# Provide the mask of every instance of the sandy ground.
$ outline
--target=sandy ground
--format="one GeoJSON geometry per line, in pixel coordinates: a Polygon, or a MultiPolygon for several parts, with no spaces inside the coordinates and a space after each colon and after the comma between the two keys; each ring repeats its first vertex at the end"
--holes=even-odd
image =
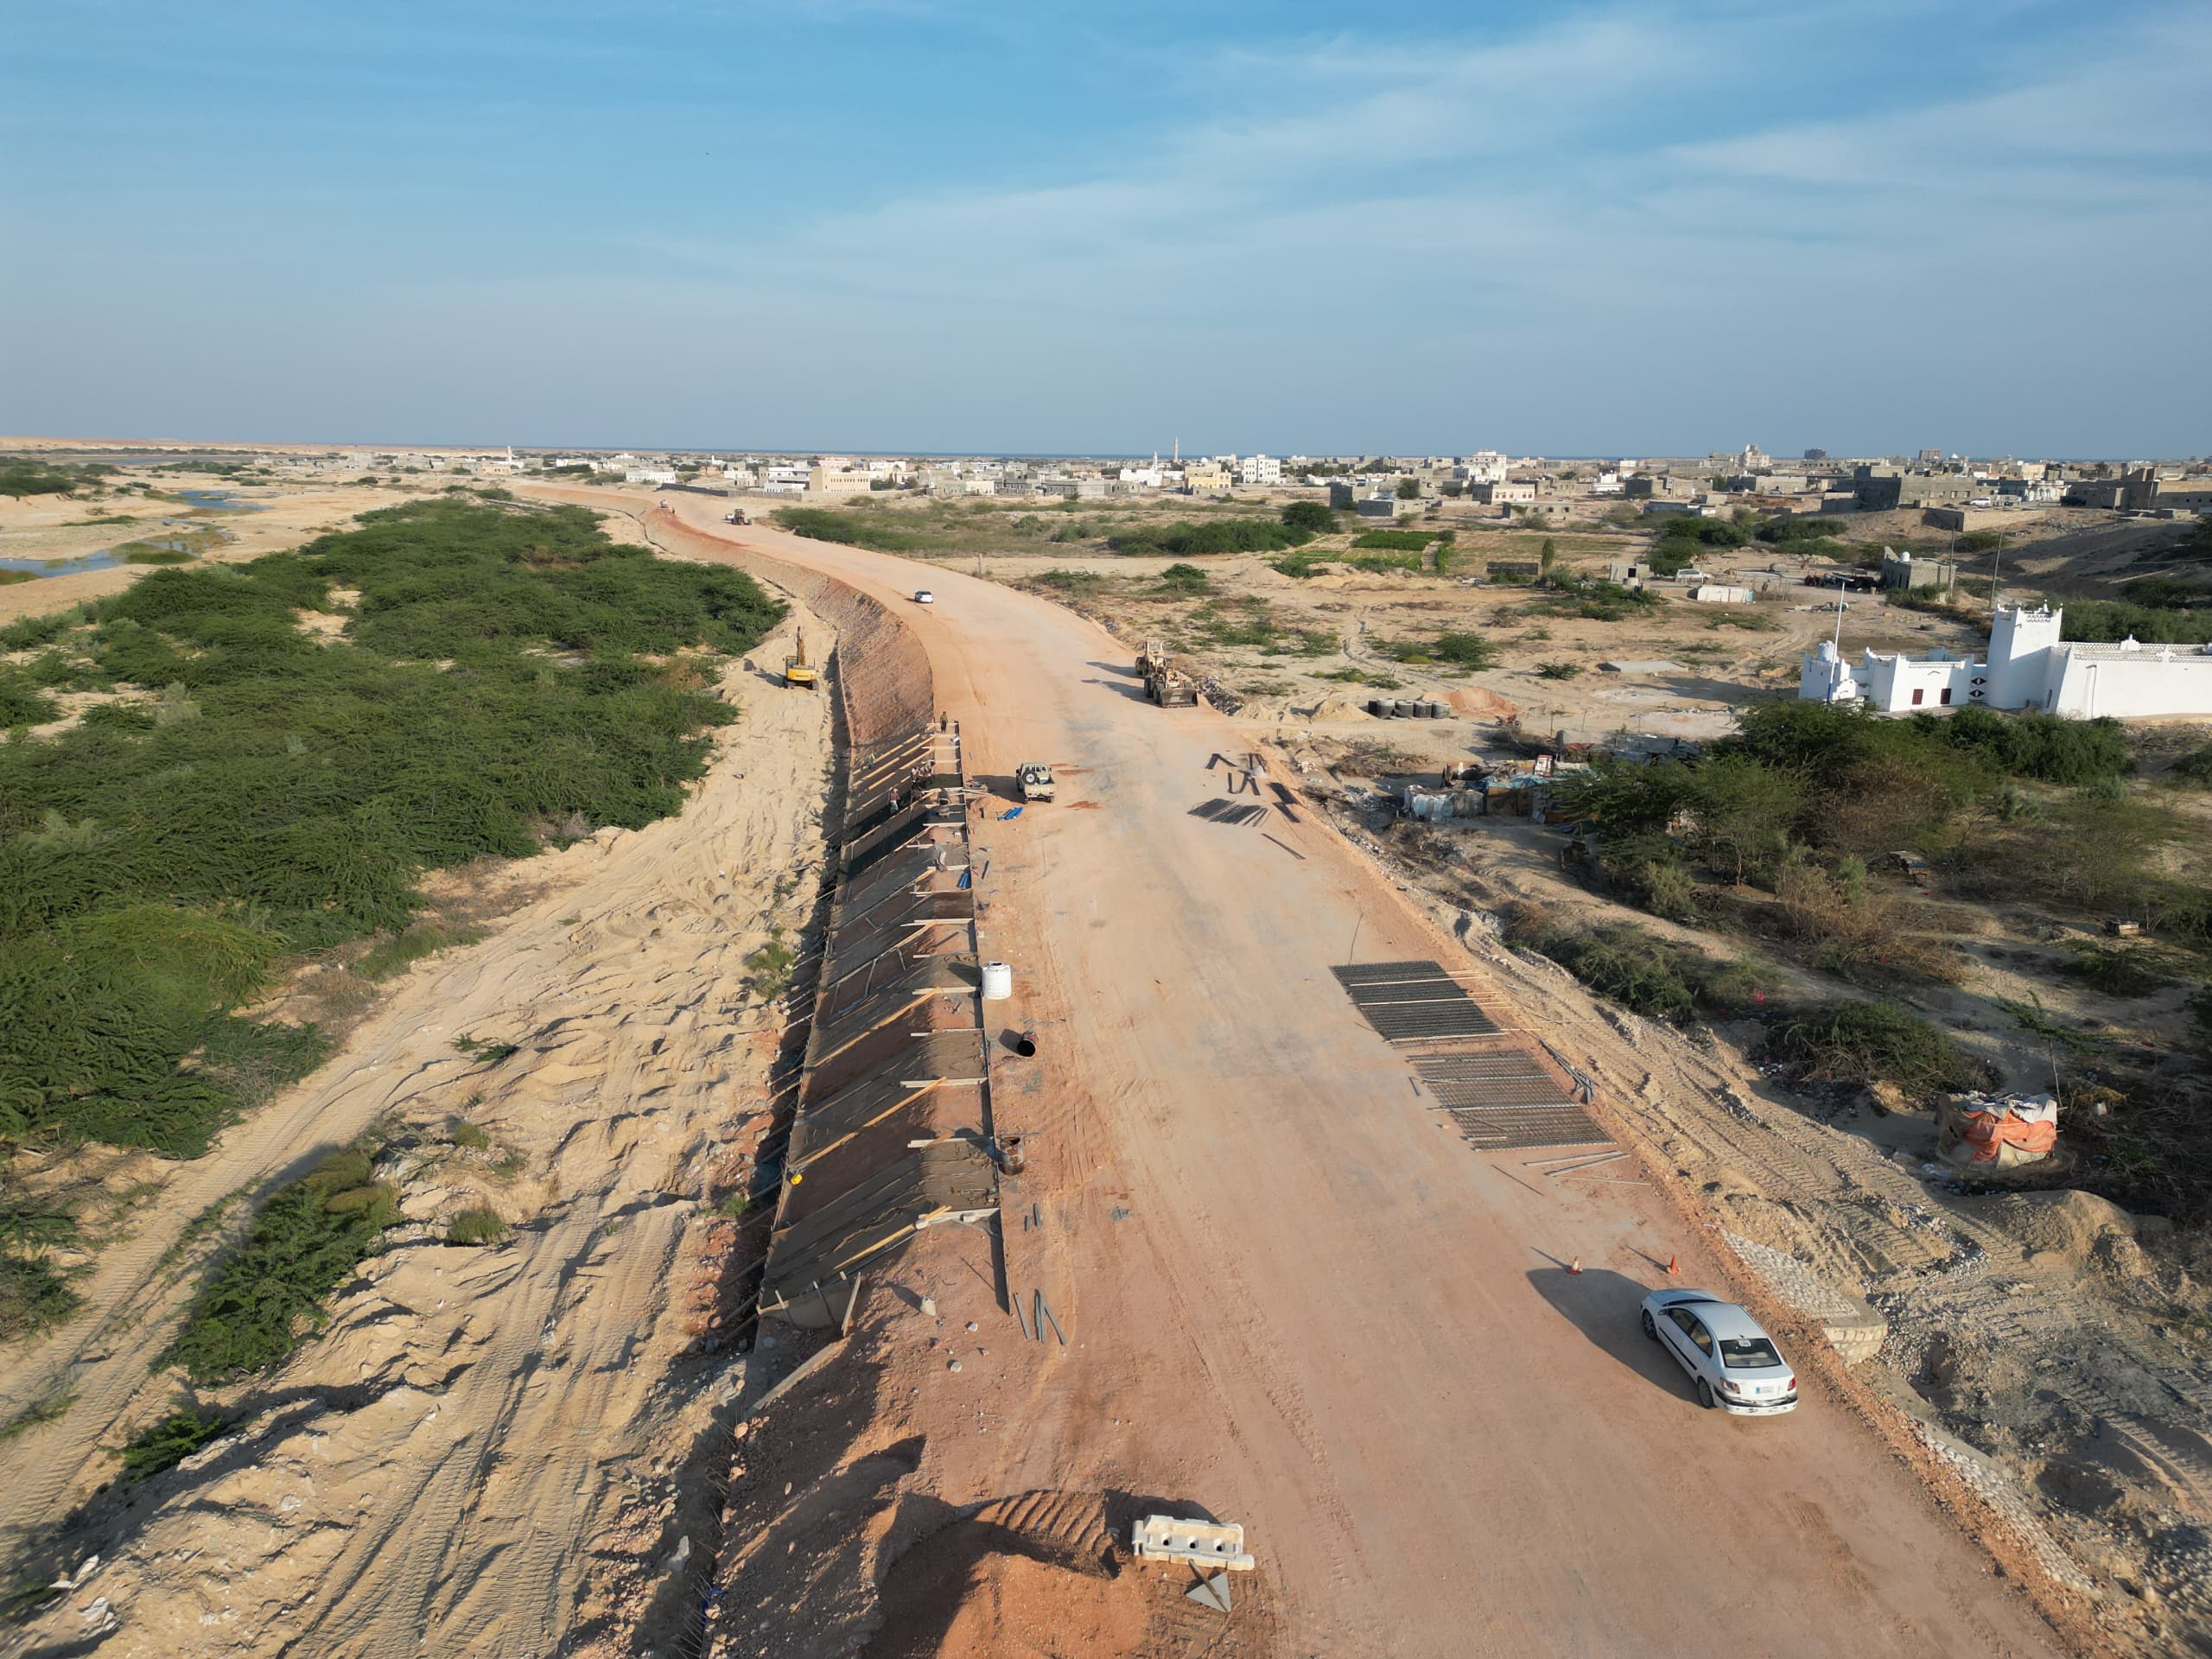
{"type": "MultiPolygon", "coordinates": [[[[341,526],[365,511],[412,499],[403,490],[309,484],[284,487],[234,486],[217,475],[143,474],[163,489],[202,488],[233,490],[238,500],[261,510],[250,512],[195,509],[186,504],[123,493],[86,501],[35,496],[19,501],[0,497],[0,559],[76,559],[121,543],[213,527],[223,537],[207,556],[211,562],[227,563],[255,557],[341,526]],[[130,524],[90,524],[77,522],[105,515],[130,516],[130,524]]],[[[0,586],[0,623],[119,592],[153,567],[124,564],[92,570],[76,570],[0,586]]]]}
{"type": "MultiPolygon", "coordinates": [[[[90,1281],[83,1317],[9,1364],[0,1414],[71,1391],[68,1414],[0,1445],[0,1523],[14,1553],[80,1499],[66,1545],[26,1556],[41,1572],[101,1561],[1,1651],[246,1656],[691,1651],[693,1560],[720,1558],[705,1613],[718,1654],[1441,1655],[1703,1651],[1718,1626],[1812,1654],[2044,1654],[2063,1649],[2021,1597],[2022,1534],[1998,1541],[2012,1581],[1930,1506],[1929,1488],[1986,1523],[1968,1479],[1887,1422],[1880,1402],[1686,1205],[1681,1183],[1706,1171],[1751,1199],[1777,1183],[1859,1203],[1838,1173],[1870,1153],[1747,1128],[1737,1071],[1596,1012],[1573,987],[1471,934],[1492,1011],[1532,1025],[1599,1081],[1599,1109],[1643,1158],[1614,1181],[1555,1181],[1521,1154],[1475,1154],[1426,1109],[1401,1058],[1357,1019],[1325,969],[1347,956],[1466,960],[1451,907],[1306,808],[1237,829],[1191,815],[1226,787],[1217,760],[1280,736],[1290,710],[1159,712],[1135,693],[1123,648],[1091,622],[1001,586],[932,570],[940,606],[910,615],[985,780],[1043,757],[1059,771],[1058,804],[975,824],[982,944],[1018,967],[1007,1024],[1039,1032],[1042,1056],[999,1069],[996,1124],[1030,1135],[1031,1172],[1010,1188],[1001,1249],[1009,1287],[1046,1296],[1068,1341],[1027,1342],[995,1293],[992,1241],[970,1229],[935,1230],[876,1279],[842,1341],[772,1333],[738,1360],[718,1327],[737,1230],[700,1203],[747,1162],[778,1019],[737,988],[771,922],[803,923],[821,798],[827,709],[734,671],[745,715],[683,817],[542,861],[546,891],[478,946],[419,963],[327,1067],[175,1175],[90,1281]],[[144,1370],[220,1231],[189,1237],[192,1219],[381,1123],[413,1224],[334,1300],[330,1329],[249,1393],[219,1397],[243,1429],[143,1486],[96,1491],[113,1446],[172,1403],[144,1370]],[[1676,1255],[1686,1280],[1747,1294],[1781,1331],[1807,1395],[1793,1418],[1749,1423],[1700,1413],[1633,1328],[1634,1301],[1676,1255]],[[1187,1601],[1173,1573],[1116,1565],[1109,1537],[1158,1506],[1243,1521],[1261,1560],[1226,1620],[1187,1601]],[[451,1214],[488,1200],[517,1230],[504,1245],[471,1251],[442,1243],[451,1214]],[[811,1353],[821,1368],[734,1427],[763,1382],[811,1353]],[[452,1049],[461,1034],[520,1048],[488,1069],[452,1049]],[[452,1140],[461,1117],[489,1132],[481,1152],[452,1140]]],[[[750,531],[742,538],[899,603],[916,583],[906,562],[750,531]]],[[[709,531],[712,503],[682,500],[691,531],[656,515],[654,539],[691,556],[742,558],[709,531]]],[[[2039,1264],[2048,1279],[2109,1233],[2074,1217],[2039,1264]]],[[[589,490],[568,498],[643,512],[648,499],[589,490]]]]}
{"type": "Polygon", "coordinates": [[[828,756],[828,705],[734,666],[724,683],[744,717],[719,735],[713,771],[683,815],[635,834],[611,830],[530,866],[544,891],[480,945],[421,963],[329,1065],[173,1176],[86,1285],[86,1312],[36,1347],[9,1356],[4,1409],[71,1390],[67,1414],[0,1446],[0,1522],[12,1554],[47,1572],[99,1554],[97,1572],[6,1643],[9,1652],[381,1655],[628,1651],[625,1633],[664,1587],[662,1563],[713,1510],[689,1465],[742,1376],[715,1330],[721,1280],[737,1230],[703,1202],[765,1124],[763,1082],[782,1016],[744,991],[745,960],[776,925],[805,924],[828,756]],[[210,1240],[177,1249],[191,1220],[232,1192],[258,1189],[376,1126],[394,1135],[379,1171],[402,1186],[410,1222],[335,1300],[329,1328],[275,1373],[207,1402],[244,1415],[242,1429],[144,1484],[89,1491],[114,1469],[108,1448],[169,1408],[171,1385],[145,1378],[210,1240]],[[476,1250],[442,1243],[452,1214],[486,1202],[514,1226],[505,1243],[476,1250]],[[27,1551],[40,1529],[90,1496],[65,1545],[27,1551]],[[520,1047],[490,1067],[455,1052],[461,1036],[520,1047]],[[452,1141],[454,1119],[481,1126],[492,1146],[473,1152],[452,1141]]]}
{"type": "MultiPolygon", "coordinates": [[[[1011,1190],[1003,1247],[1011,1287],[1043,1290],[1069,1342],[1026,1343],[992,1297],[988,1240],[933,1237],[887,1271],[844,1350],[751,1432],[735,1469],[718,1653],[833,1654],[872,1634],[906,1642],[868,1590],[957,1515],[1040,1491],[1109,1518],[1161,1498],[1244,1522],[1262,1566],[1249,1589],[1256,1651],[1331,1655],[1704,1651],[1715,1627],[1786,1631],[1792,1650],[1826,1654],[2050,1653],[2049,1633],[1805,1354],[1806,1406],[1781,1423],[1702,1414],[1635,1328],[1635,1301],[1676,1255],[1687,1281],[1727,1285],[1731,1272],[1653,1186],[1548,1181],[1514,1155],[1474,1154],[1427,1109],[1400,1058],[1358,1019],[1326,970],[1332,962],[1455,956],[1458,948],[1336,832],[1306,813],[1230,829],[1191,813],[1226,787],[1217,757],[1252,748],[1251,733],[1208,709],[1162,714],[1136,691],[1122,648],[1096,626],[1031,596],[945,572],[932,610],[907,609],[983,778],[1045,757],[1062,780],[1057,806],[976,823],[983,950],[1016,963],[1018,994],[1006,1022],[1038,1029],[1044,1053],[995,1084],[997,1127],[1035,1136],[1029,1173],[1011,1190]]],[[[752,531],[741,537],[896,603],[914,584],[904,562],[752,531]]],[[[1159,1651],[1101,1638],[1084,1653],[1159,1651]]],[[[1510,1016],[1512,1004],[1493,982],[1477,993],[1510,1016]]]]}
{"type": "MultiPolygon", "coordinates": [[[[1750,1058],[1762,1033],[1756,1025],[1685,1032],[1599,1006],[1556,964],[1505,949],[1480,921],[1486,906],[1535,902],[1554,915],[1618,923],[1624,913],[1559,876],[1553,836],[1514,820],[1461,831],[1395,830],[1369,844],[1440,922],[1449,922],[1578,1067],[1626,1102],[1621,1121],[1651,1174],[1733,1255],[1782,1315],[1859,1327],[1872,1309],[1881,1344],[1836,1382],[1894,1446],[1973,1516],[2006,1558],[2094,1628],[2082,1641],[2095,1651],[2163,1654],[2202,1643],[2212,1624],[2212,1566],[2202,1542],[2212,1508],[2212,1370],[2192,1332],[2203,1294],[2173,1256],[2171,1224],[2076,1191],[1963,1195],[1936,1157],[1937,1128],[1930,1114],[1891,1109],[1860,1090],[1785,1091],[1750,1058]]],[[[1967,1039],[2025,1089],[2045,1086],[2042,1054],[1971,1034],[1967,1039]]],[[[1640,916],[1637,925],[1709,944],[1705,937],[1640,916]]]]}
{"type": "MultiPolygon", "coordinates": [[[[1160,572],[1176,561],[1156,557],[996,556],[982,562],[988,576],[1016,584],[1071,571],[1103,579],[1096,588],[1056,593],[1072,609],[1105,623],[1123,640],[1158,634],[1197,675],[1210,677],[1243,700],[1239,721],[1332,736],[1378,736],[1420,743],[1416,727],[1393,721],[1385,734],[1364,707],[1376,694],[1454,699],[1458,714],[1493,722],[1510,718],[1535,734],[1599,743],[1623,732],[1700,741],[1730,732],[1746,690],[1795,687],[1802,653],[1832,633],[1836,620],[1833,595],[1793,585],[1801,563],[1761,547],[1726,551],[1703,562],[1716,580],[1773,578],[1772,563],[1785,568],[1784,583],[1751,606],[1710,607],[1673,599],[1657,610],[1611,622],[1527,613],[1538,595],[1531,589],[1413,572],[1349,570],[1294,580],[1254,556],[1203,558],[1209,592],[1179,597],[1157,585],[1160,572]],[[1317,657],[1207,644],[1192,619],[1209,602],[1233,619],[1248,596],[1266,602],[1286,632],[1303,629],[1334,635],[1338,648],[1317,657]],[[1497,650],[1497,665],[1473,672],[1396,662],[1387,647],[1449,631],[1475,632],[1497,650]],[[1568,677],[1548,677],[1539,671],[1556,664],[1573,671],[1568,677]]],[[[1887,607],[1875,595],[1848,595],[1843,629],[1847,652],[1965,645],[1967,633],[1948,622],[1887,607]]],[[[1607,556],[1587,553],[1566,559],[1562,567],[1603,577],[1607,556]]],[[[1496,556],[1530,557],[1541,537],[1522,534],[1496,556]]],[[[974,564],[941,559],[943,568],[973,570],[974,564]]],[[[1479,569],[1484,556],[1470,550],[1464,562],[1479,569]]]]}

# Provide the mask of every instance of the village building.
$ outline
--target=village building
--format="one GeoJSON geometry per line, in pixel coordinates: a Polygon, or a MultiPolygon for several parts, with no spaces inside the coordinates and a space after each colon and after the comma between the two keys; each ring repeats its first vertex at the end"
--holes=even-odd
{"type": "Polygon", "coordinates": [[[1985,661],[1955,656],[1939,649],[1920,657],[1866,650],[1857,664],[1847,664],[1834,642],[1824,641],[1803,659],[1799,698],[1823,702],[1863,701],[1877,712],[1891,713],[1972,704],[1999,709],[2032,709],[2074,718],[2212,715],[2212,645],[2142,644],[2132,637],[2118,644],[2069,642],[2062,639],[2063,610],[2020,607],[1998,609],[1985,661]]]}

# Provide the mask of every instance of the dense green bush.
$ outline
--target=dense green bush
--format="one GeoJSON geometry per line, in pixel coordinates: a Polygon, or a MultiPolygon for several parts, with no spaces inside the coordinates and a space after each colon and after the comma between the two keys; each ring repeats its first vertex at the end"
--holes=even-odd
{"type": "Polygon", "coordinates": [[[1649,591],[1633,590],[1608,581],[1580,578],[1561,585],[1559,591],[1535,601],[1525,607],[1528,615],[1559,615],[1607,621],[1617,621],[1655,610],[1664,601],[1649,591]]]}
{"type": "Polygon", "coordinates": [[[1313,532],[1273,519],[1214,518],[1198,522],[1136,526],[1109,537],[1109,544],[1116,553],[1133,556],[1161,555],[1182,557],[1258,551],[1276,551],[1304,544],[1313,538],[1313,532]]]}
{"type": "Polygon", "coordinates": [[[1211,579],[1204,569],[1190,564],[1179,563],[1167,567],[1160,572],[1159,579],[1162,586],[1175,593],[1185,594],[1196,594],[1208,591],[1211,579]]]}
{"type": "Polygon", "coordinates": [[[1970,705],[1945,718],[1924,714],[1912,717],[1912,724],[1923,739],[1976,755],[2005,776],[2076,786],[2123,775],[2132,768],[2133,758],[2121,722],[2110,717],[2083,721],[2032,712],[2005,714],[1970,705]]]}
{"type": "Polygon", "coordinates": [[[1427,640],[1402,640],[1390,642],[1382,648],[1395,660],[1410,664],[1446,664],[1468,670],[1481,670],[1493,665],[1497,657],[1497,647],[1490,641],[1472,632],[1447,631],[1427,640]]]}
{"type": "Polygon", "coordinates": [[[224,1418],[212,1414],[203,1416],[192,1409],[180,1409],[132,1440],[121,1451],[124,1474],[134,1480],[143,1479],[175,1465],[223,1435],[231,1426],[224,1418]]]}
{"type": "Polygon", "coordinates": [[[917,550],[925,546],[925,537],[901,529],[884,513],[849,510],[795,507],[777,509],[772,516],[779,524],[802,537],[882,551],[905,553],[917,550]]]}
{"type": "Polygon", "coordinates": [[[180,1366],[195,1384],[210,1387],[266,1370],[284,1357],[323,1319],[322,1300],[378,1248],[383,1233],[398,1217],[397,1196],[388,1185],[372,1182],[368,1154],[357,1148],[328,1157],[304,1179],[279,1188],[256,1217],[245,1241],[217,1268],[194,1300],[182,1328],[162,1361],[180,1366]]]}
{"type": "Polygon", "coordinates": [[[1559,962],[1594,992],[1637,1014],[1654,1019],[1681,1020],[1696,1014],[1721,1016],[1749,1012],[1765,999],[1756,969],[1746,963],[1719,959],[1692,946],[1650,936],[1630,925],[1583,929],[1548,929],[1513,940],[1559,962]]]}
{"type": "Polygon", "coordinates": [[[77,1307],[79,1299],[60,1272],[42,1255],[11,1249],[0,1252],[0,1340],[10,1339],[44,1329],[67,1318],[77,1307]]]}
{"type": "Polygon", "coordinates": [[[1741,712],[1741,734],[1725,747],[1771,766],[1798,771],[1819,786],[1848,786],[1869,762],[1887,760],[1947,773],[1972,790],[2002,776],[2054,783],[2079,784],[2124,774],[2133,764],[2120,723],[2111,720],[2075,721],[2035,712],[2009,714],[1969,706],[1946,716],[1922,713],[1899,721],[1875,715],[1859,705],[1776,699],[1750,705],[1741,712]]]}
{"type": "Polygon", "coordinates": [[[670,562],[609,543],[582,509],[530,512],[443,499],[365,515],[360,529],[242,565],[153,572],[60,638],[108,679],[163,691],[153,704],[108,708],[52,741],[0,743],[0,1137],[86,1136],[189,1155],[257,1087],[314,1062],[314,1034],[233,1019],[281,955],[409,926],[420,874],[487,855],[528,855],[550,835],[613,823],[633,829],[677,810],[706,759],[706,728],[734,718],[728,707],[644,658],[702,646],[736,652],[754,644],[781,611],[739,572],[670,562]],[[346,637],[321,643],[297,626],[299,612],[326,609],[337,586],[359,593],[346,637]]]}
{"type": "Polygon", "coordinates": [[[1784,1026],[1776,1034],[1774,1046],[1782,1057],[1815,1079],[1868,1084],[1887,1081],[1916,1101],[1926,1102],[1942,1093],[1967,1091],[1987,1081],[1983,1068],[1957,1047],[1947,1033],[1891,1003],[1848,1000],[1784,1026]]]}
{"type": "Polygon", "coordinates": [[[41,494],[73,494],[81,488],[97,485],[101,477],[115,473],[116,467],[104,464],[51,463],[34,459],[13,459],[0,463],[0,493],[17,499],[41,494]]]}
{"type": "Polygon", "coordinates": [[[1417,553],[1424,550],[1433,543],[1441,543],[1447,545],[1454,539],[1454,532],[1449,530],[1433,531],[1372,529],[1363,532],[1351,542],[1352,547],[1363,549],[1383,549],[1417,553]]]}
{"type": "Polygon", "coordinates": [[[505,1237],[511,1229],[495,1210],[480,1205],[457,1214],[450,1224],[447,1238],[448,1243],[463,1246],[481,1246],[499,1243],[505,1237]]]}
{"type": "Polygon", "coordinates": [[[34,676],[15,665],[0,664],[0,728],[37,724],[54,719],[59,711],[57,704],[41,690],[34,676]]]}
{"type": "Polygon", "coordinates": [[[0,626],[0,651],[13,652],[23,651],[50,644],[84,620],[82,607],[73,607],[46,615],[26,617],[0,626]]]}
{"type": "Polygon", "coordinates": [[[1587,772],[1566,777],[1554,786],[1554,816],[1595,823],[1601,829],[1600,855],[1609,875],[1635,889],[1645,884],[1637,870],[1657,858],[1660,846],[1675,846],[1694,853],[1735,880],[1773,868],[1806,813],[1807,794],[1802,780],[1789,770],[1766,766],[1750,756],[1724,749],[1693,763],[1659,760],[1644,765],[1603,760],[1587,772]],[[1679,827],[1681,841],[1670,841],[1662,833],[1679,827]]]}
{"type": "Polygon", "coordinates": [[[1281,511],[1281,518],[1285,526],[1294,531],[1302,531],[1313,536],[1330,534],[1338,529],[1336,512],[1329,506],[1319,501],[1301,500],[1287,504],[1281,511]]]}
{"type": "Polygon", "coordinates": [[[1791,841],[1877,856],[1907,844],[2015,777],[2063,785],[2114,780],[2132,762],[2117,722],[2066,721],[2042,715],[2008,715],[1968,707],[1950,716],[1885,720],[1855,707],[1777,699],[1742,709],[1740,733],[1691,762],[1606,763],[1554,786],[1559,812],[1600,825],[1607,871],[1613,875],[1620,838],[1675,830],[1681,846],[1736,878],[1770,873],[1791,841]]]}
{"type": "Polygon", "coordinates": [[[2157,607],[2115,601],[2071,599],[2064,602],[2066,639],[2086,642],[2117,642],[2130,636],[2145,644],[2195,644],[2212,641],[2212,608],[2181,608],[2157,607]]]}
{"type": "Polygon", "coordinates": [[[1758,525],[1754,533],[1758,540],[1780,545],[1824,542],[1834,537],[1835,527],[1834,521],[1815,515],[1799,515],[1792,514],[1774,518],[1758,525]]]}
{"type": "Polygon", "coordinates": [[[1662,549],[1668,543],[1690,543],[1704,547],[1733,548],[1744,546],[1751,539],[1751,534],[1741,525],[1729,520],[1705,518],[1689,514],[1669,515],[1662,521],[1658,541],[1662,549]]]}

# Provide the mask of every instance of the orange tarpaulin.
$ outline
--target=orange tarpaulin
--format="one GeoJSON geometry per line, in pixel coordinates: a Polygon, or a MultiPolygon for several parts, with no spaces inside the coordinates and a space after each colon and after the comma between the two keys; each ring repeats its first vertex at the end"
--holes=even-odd
{"type": "Polygon", "coordinates": [[[1985,1109],[1967,1113],[1962,1137],[1972,1148],[1973,1160],[1981,1162],[1997,1160],[2005,1147],[2037,1156],[2050,1154],[2056,1146],[2057,1133],[2056,1106],[2024,1106],[2014,1104],[2001,1109],[1985,1109]]]}

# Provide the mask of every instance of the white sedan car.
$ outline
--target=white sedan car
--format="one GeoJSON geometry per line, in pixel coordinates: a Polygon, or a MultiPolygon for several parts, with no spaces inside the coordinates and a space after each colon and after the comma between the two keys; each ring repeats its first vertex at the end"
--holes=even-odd
{"type": "Polygon", "coordinates": [[[925,588],[917,590],[913,596],[913,603],[927,605],[935,603],[933,591],[925,588]]]}
{"type": "Polygon", "coordinates": [[[1772,1339],[1743,1307],[1720,1300],[1710,1293],[1691,1289],[1662,1289],[1643,1299],[1640,1320],[1644,1332],[1673,1356],[1692,1377],[1699,1405],[1737,1414],[1777,1414],[1794,1410],[1797,1402],[1796,1379],[1772,1339]]]}

